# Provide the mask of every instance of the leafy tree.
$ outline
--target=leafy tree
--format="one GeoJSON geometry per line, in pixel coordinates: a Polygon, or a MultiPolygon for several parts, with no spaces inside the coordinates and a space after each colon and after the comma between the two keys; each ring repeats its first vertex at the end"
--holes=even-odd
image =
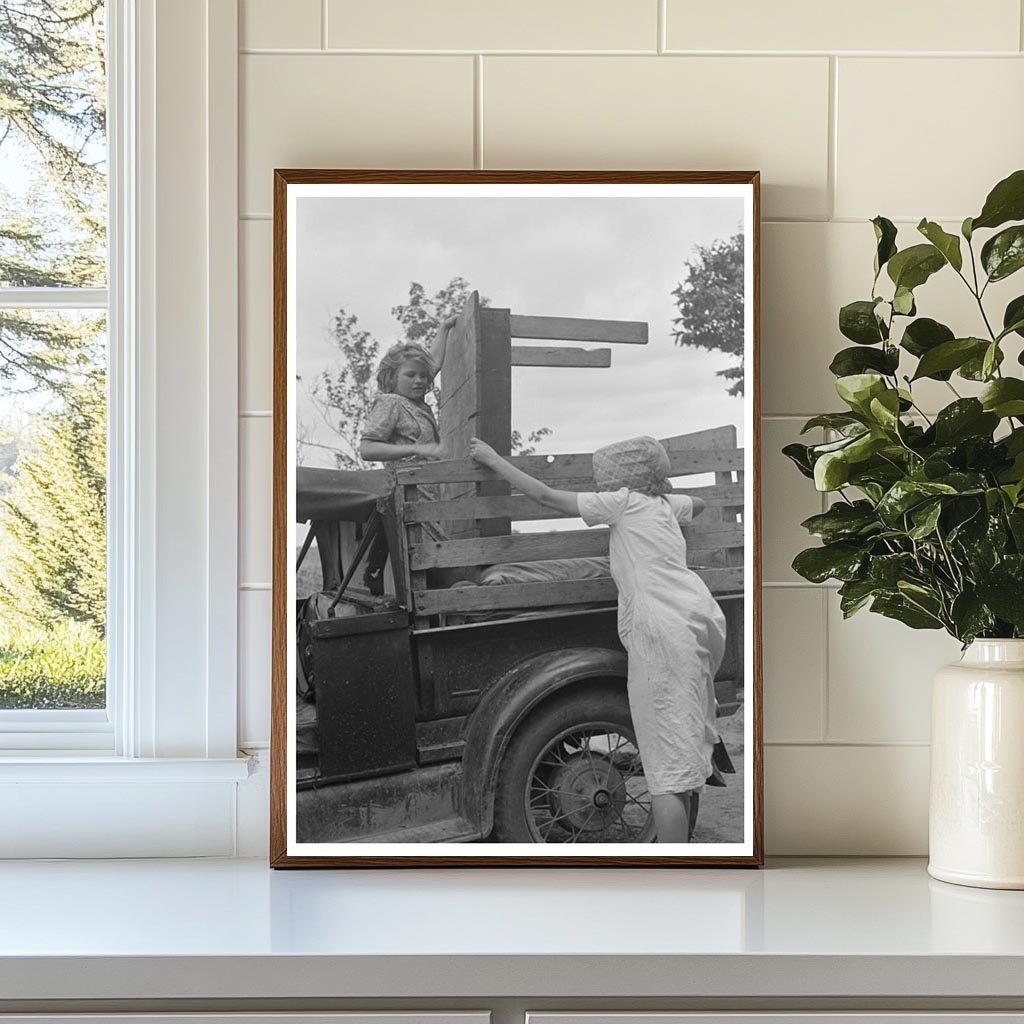
{"type": "Polygon", "coordinates": [[[718,375],[733,382],[727,389],[731,396],[741,396],[744,392],[744,239],[741,232],[727,239],[720,239],[706,246],[696,246],[696,257],[686,262],[686,278],[672,292],[680,315],[673,319],[673,335],[677,345],[722,351],[736,360],[735,364],[718,371],[718,375]]]}
{"type": "MultiPolygon", "coordinates": [[[[104,283],[105,269],[106,174],[104,138],[106,117],[103,0],[4,0],[0,9],[0,144],[14,160],[34,173],[36,180],[25,196],[14,197],[7,188],[0,191],[0,286],[27,287],[87,286],[104,283]]],[[[65,394],[76,390],[96,359],[89,339],[78,332],[65,332],[52,320],[13,310],[0,311],[0,387],[65,394]]]]}
{"type": "Polygon", "coordinates": [[[20,453],[11,483],[0,501],[0,555],[5,569],[0,584],[0,602],[10,619],[52,625],[69,618],[90,624],[101,636],[105,628],[105,474],[106,420],[104,395],[101,379],[82,386],[65,411],[57,415],[35,441],[34,451],[20,453]]]}
{"type": "MultiPolygon", "coordinates": [[[[377,394],[376,372],[381,356],[381,343],[358,325],[358,318],[343,308],[330,320],[329,335],[341,358],[334,366],[322,372],[311,382],[301,381],[319,427],[326,427],[331,444],[312,440],[318,430],[306,421],[298,424],[298,460],[301,464],[312,448],[329,451],[339,469],[366,468],[358,453],[362,426],[377,394]]],[[[461,311],[473,290],[463,277],[456,277],[431,297],[418,282],[410,282],[408,302],[394,307],[390,310],[402,329],[400,340],[426,345],[433,337],[440,323],[461,311]]],[[[550,428],[542,427],[529,433],[524,441],[519,430],[512,431],[512,453],[533,454],[537,443],[550,434],[550,428]]],[[[481,306],[489,305],[489,299],[481,298],[481,306]]]]}

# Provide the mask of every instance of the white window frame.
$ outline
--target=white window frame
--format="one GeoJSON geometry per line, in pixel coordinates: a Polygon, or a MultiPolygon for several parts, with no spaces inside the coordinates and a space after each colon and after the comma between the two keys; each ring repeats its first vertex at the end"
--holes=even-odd
{"type": "Polygon", "coordinates": [[[4,291],[3,304],[108,308],[108,711],[27,711],[0,713],[0,856],[229,855],[234,852],[237,784],[248,776],[248,763],[237,752],[238,443],[237,236],[237,0],[107,0],[110,182],[108,289],[4,291]]]}

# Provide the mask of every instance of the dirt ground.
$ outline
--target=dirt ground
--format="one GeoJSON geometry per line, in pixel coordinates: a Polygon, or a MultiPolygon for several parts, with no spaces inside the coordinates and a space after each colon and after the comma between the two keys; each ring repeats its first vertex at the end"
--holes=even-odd
{"type": "Polygon", "coordinates": [[[699,814],[693,841],[703,843],[741,842],[743,838],[744,771],[745,763],[743,744],[744,730],[744,712],[742,707],[730,717],[719,719],[720,732],[736,768],[736,774],[725,776],[728,785],[724,788],[706,786],[701,795],[699,814]]]}

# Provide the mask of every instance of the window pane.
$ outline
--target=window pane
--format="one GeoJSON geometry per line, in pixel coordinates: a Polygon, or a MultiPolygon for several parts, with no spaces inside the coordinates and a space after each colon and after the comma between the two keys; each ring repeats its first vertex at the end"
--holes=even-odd
{"type": "Polygon", "coordinates": [[[61,312],[0,309],[0,709],[105,706],[106,490],[106,393],[104,316],[93,311],[61,312]]]}
{"type": "Polygon", "coordinates": [[[0,171],[0,287],[99,286],[106,282],[106,96],[103,3],[98,0],[1,0],[0,11],[0,171]]]}

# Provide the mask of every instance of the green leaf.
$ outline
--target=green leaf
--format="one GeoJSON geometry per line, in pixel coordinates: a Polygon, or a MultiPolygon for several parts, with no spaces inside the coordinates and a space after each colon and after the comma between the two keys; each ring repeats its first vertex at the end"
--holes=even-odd
{"type": "Polygon", "coordinates": [[[976,356],[982,359],[988,343],[978,338],[955,338],[938,345],[924,353],[920,360],[912,379],[930,378],[941,379],[940,373],[957,369],[970,359],[976,356]]]}
{"type": "MultiPolygon", "coordinates": [[[[981,352],[965,361],[956,372],[963,379],[982,382],[990,379],[995,369],[985,372],[985,358],[989,353],[989,345],[986,346],[985,352],[981,352]]],[[[996,347],[992,353],[994,367],[998,367],[1003,362],[1004,354],[1000,347],[996,347]]]]}
{"type": "Polygon", "coordinates": [[[878,503],[877,512],[888,525],[897,525],[900,517],[925,501],[938,496],[957,494],[957,488],[948,484],[931,481],[918,481],[903,479],[893,484],[878,503]]]}
{"type": "Polygon", "coordinates": [[[995,368],[1001,361],[1001,353],[999,345],[997,341],[993,341],[986,348],[982,361],[981,373],[983,379],[987,380],[991,378],[995,368]]]}
{"type": "Polygon", "coordinates": [[[895,430],[899,424],[900,396],[897,390],[889,389],[871,400],[869,407],[870,412],[874,420],[884,428],[888,430],[895,430]]]}
{"type": "Polygon", "coordinates": [[[979,399],[984,408],[999,417],[1018,416],[1024,415],[1024,381],[1018,378],[1006,377],[991,382],[979,395],[979,399]]]}
{"type": "MultiPolygon", "coordinates": [[[[946,326],[930,318],[921,317],[908,324],[904,331],[900,344],[902,348],[918,358],[922,357],[930,350],[945,342],[955,338],[954,332],[946,326]]],[[[944,377],[938,379],[949,379],[951,372],[944,377]]]]}
{"type": "Polygon", "coordinates": [[[903,286],[899,286],[895,291],[892,303],[892,308],[895,313],[904,316],[913,316],[916,312],[916,308],[913,291],[903,286]]]}
{"type": "Polygon", "coordinates": [[[879,529],[880,525],[870,502],[861,500],[852,503],[836,502],[825,512],[808,518],[801,523],[806,530],[827,544],[856,537],[879,529]]]}
{"type": "Polygon", "coordinates": [[[820,583],[830,578],[842,580],[855,579],[867,556],[858,544],[841,542],[803,550],[795,557],[792,564],[793,569],[802,577],[816,583],[820,583]]]}
{"type": "Polygon", "coordinates": [[[935,629],[944,628],[941,620],[934,616],[909,603],[906,599],[898,595],[878,595],[872,603],[871,610],[886,617],[899,621],[911,628],[920,629],[935,629]]]}
{"type": "Polygon", "coordinates": [[[882,268],[897,251],[895,241],[897,234],[897,228],[892,222],[880,215],[872,219],[876,240],[876,250],[874,264],[874,271],[876,280],[882,268]]]}
{"type": "Polygon", "coordinates": [[[836,490],[842,486],[849,478],[850,465],[843,456],[841,451],[825,453],[815,461],[813,475],[816,489],[824,492],[836,490]]]}
{"type": "Polygon", "coordinates": [[[840,308],[838,323],[840,332],[848,339],[858,344],[865,345],[876,344],[887,339],[887,333],[883,325],[879,323],[874,311],[878,300],[858,300],[840,308]]]}
{"type": "Polygon", "coordinates": [[[869,564],[868,579],[880,589],[895,590],[900,579],[906,575],[913,563],[913,557],[907,553],[893,553],[873,556],[869,564]]]}
{"type": "Polygon", "coordinates": [[[919,244],[899,251],[889,260],[886,269],[890,278],[896,286],[912,290],[927,281],[930,276],[942,268],[946,263],[944,256],[932,244],[919,244]]]}
{"type": "Polygon", "coordinates": [[[982,248],[981,262],[990,281],[998,281],[1004,279],[1024,267],[1024,225],[1016,225],[1006,229],[988,240],[982,248]]]}
{"type": "Polygon", "coordinates": [[[922,219],[918,226],[918,231],[926,237],[942,255],[946,261],[959,272],[962,268],[962,257],[959,238],[952,234],[948,233],[937,223],[922,219]]]}
{"type": "Polygon", "coordinates": [[[847,376],[838,379],[835,384],[838,395],[856,411],[865,414],[872,399],[886,390],[886,386],[883,378],[876,374],[867,373],[847,376]]]}
{"type": "Polygon", "coordinates": [[[979,400],[975,398],[963,398],[952,402],[939,412],[934,420],[935,438],[940,445],[955,444],[969,437],[978,436],[990,436],[998,425],[999,417],[991,413],[987,413],[979,400]]]}
{"type": "Polygon", "coordinates": [[[991,632],[996,627],[992,613],[975,593],[966,591],[957,595],[952,603],[950,614],[958,639],[965,643],[991,632]]]}
{"type": "Polygon", "coordinates": [[[995,228],[1008,221],[1024,219],[1024,170],[1017,170],[994,186],[986,198],[981,213],[970,221],[969,231],[973,232],[979,228],[995,228]]]}
{"type": "Polygon", "coordinates": [[[810,450],[809,446],[797,443],[792,443],[787,445],[781,450],[783,455],[791,460],[805,477],[813,478],[814,474],[813,462],[810,456],[810,450]]]}
{"type": "Polygon", "coordinates": [[[877,592],[877,585],[871,581],[861,580],[853,580],[844,583],[838,590],[840,597],[840,606],[844,619],[848,618],[862,608],[877,592]]]}
{"type": "Polygon", "coordinates": [[[964,238],[969,241],[971,240],[973,232],[972,226],[973,218],[968,217],[963,220],[961,227],[961,232],[964,238]]]}
{"type": "Polygon", "coordinates": [[[1019,579],[1012,579],[1001,574],[979,581],[976,588],[978,596],[997,617],[1019,628],[1024,629],[1024,587],[1019,579]]]}
{"type": "Polygon", "coordinates": [[[923,504],[914,509],[910,516],[913,526],[908,532],[909,537],[919,541],[924,539],[935,531],[942,509],[941,501],[935,500],[923,504]]]}
{"type": "Polygon", "coordinates": [[[1024,338],[1024,294],[1010,301],[1004,311],[1003,322],[1004,334],[1013,331],[1024,338]]]}
{"type": "Polygon", "coordinates": [[[862,373],[871,369],[890,376],[896,373],[899,363],[899,352],[896,347],[887,345],[882,348],[851,347],[840,350],[833,359],[829,367],[830,371],[837,377],[842,377],[862,373]]]}
{"type": "Polygon", "coordinates": [[[806,422],[801,430],[801,435],[815,428],[824,428],[837,430],[843,432],[851,428],[864,426],[861,419],[849,413],[827,413],[813,417],[806,422]]]}

